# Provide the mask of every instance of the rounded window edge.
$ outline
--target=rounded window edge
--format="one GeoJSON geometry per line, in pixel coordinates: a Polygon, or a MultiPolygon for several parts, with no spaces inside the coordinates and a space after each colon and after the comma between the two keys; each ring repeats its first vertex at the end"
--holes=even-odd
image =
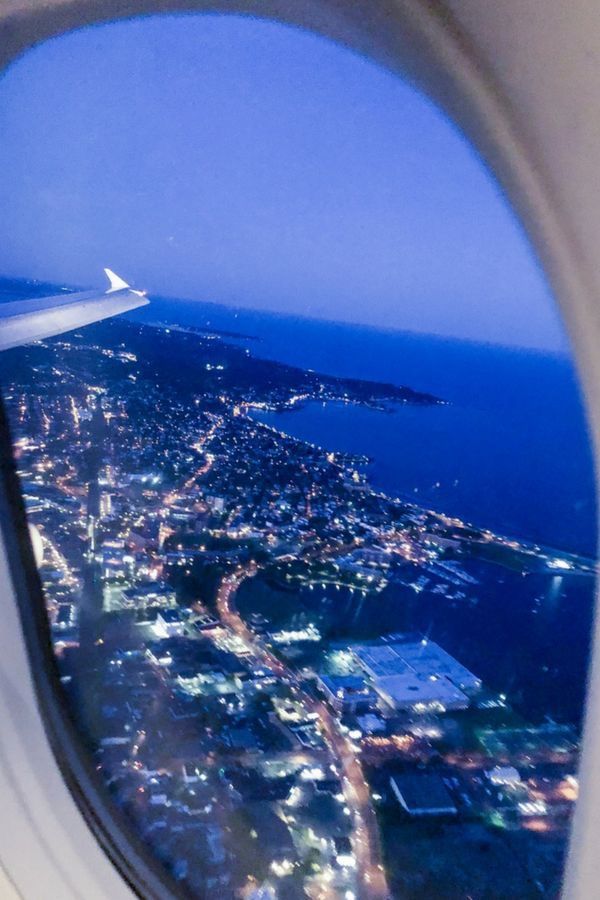
{"type": "MultiPolygon", "coordinates": [[[[138,896],[164,898],[178,896],[144,845],[133,836],[127,824],[118,822],[119,814],[102,795],[102,788],[88,763],[60,694],[39,577],[37,572],[3,404],[0,399],[0,531],[5,544],[30,665],[30,672],[50,745],[64,779],[88,826],[124,880],[138,896]]],[[[480,107],[470,119],[477,102],[463,90],[466,114],[462,121],[455,115],[462,88],[456,84],[448,91],[454,97],[444,105],[479,151],[486,150],[486,162],[507,188],[510,204],[516,209],[527,233],[532,237],[553,284],[562,312],[575,336],[574,349],[593,432],[598,461],[597,424],[600,419],[600,394],[594,388],[593,336],[584,332],[591,315],[585,297],[576,304],[574,294],[592,294],[584,276],[577,272],[577,254],[570,241],[565,241],[551,197],[537,178],[526,153],[521,157],[508,118],[503,123],[491,80],[471,65],[468,53],[449,23],[445,46],[449,51],[432,64],[443,41],[430,39],[429,56],[421,65],[425,70],[430,63],[434,79],[447,67],[454,77],[465,62],[464,79],[480,97],[488,95],[489,109],[496,109],[491,130],[476,140],[480,123],[485,121],[486,110],[480,107]],[[464,127],[465,118],[473,127],[464,127]],[[545,209],[549,215],[535,213],[545,209]]],[[[43,10],[35,9],[35,1],[24,5],[30,7],[29,40],[16,39],[22,54],[35,44],[87,24],[125,17],[121,11],[101,12],[103,3],[79,0],[72,15],[66,17],[59,3],[52,3],[43,10]],[[37,39],[35,22],[43,17],[56,24],[39,29],[43,35],[37,39]],[[85,9],[87,14],[80,21],[77,15],[85,9]]],[[[166,12],[200,12],[208,5],[202,2],[166,4],[160,0],[133,0],[126,17],[166,12]]],[[[438,30],[442,27],[442,4],[436,4],[433,13],[428,4],[417,2],[409,12],[403,3],[399,17],[406,16],[413,24],[420,14],[429,21],[423,32],[430,31],[433,19],[438,30]]],[[[570,852],[565,877],[568,893],[573,896],[574,875],[570,852]]],[[[252,11],[256,3],[237,3],[231,12],[252,11]]],[[[589,682],[590,697],[598,664],[593,659],[589,682]]],[[[328,7],[346,8],[350,3],[326,3],[328,7]]],[[[598,657],[597,637],[594,633],[593,657],[598,657]]],[[[584,738],[584,760],[588,761],[589,748],[584,738]]],[[[216,3],[223,12],[231,4],[216,3]]],[[[14,58],[8,43],[8,64],[14,58]]],[[[368,28],[373,39],[375,25],[368,28]]],[[[0,13],[10,22],[11,15],[0,13]]],[[[277,11],[268,17],[279,18],[277,11]]]]}

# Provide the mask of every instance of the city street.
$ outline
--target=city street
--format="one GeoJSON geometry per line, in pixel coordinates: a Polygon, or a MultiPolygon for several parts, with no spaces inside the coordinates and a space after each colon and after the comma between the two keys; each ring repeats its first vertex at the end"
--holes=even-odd
{"type": "Polygon", "coordinates": [[[235,604],[235,596],[243,580],[255,576],[258,570],[256,564],[250,564],[245,568],[222,580],[217,593],[217,609],[221,622],[252,647],[260,661],[289,683],[297,693],[297,699],[302,702],[308,713],[317,713],[324,733],[341,772],[346,805],[352,810],[353,821],[352,846],[356,860],[362,900],[387,900],[390,895],[383,867],[378,825],[371,801],[369,789],[360,764],[348,738],[340,732],[338,722],[325,703],[310,696],[301,689],[297,676],[265,647],[260,639],[247,626],[237,611],[235,604]]]}

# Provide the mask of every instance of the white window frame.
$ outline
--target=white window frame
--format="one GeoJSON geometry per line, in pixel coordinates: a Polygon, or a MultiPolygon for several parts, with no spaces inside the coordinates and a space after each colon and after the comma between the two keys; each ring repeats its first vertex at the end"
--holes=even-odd
{"type": "MultiPolygon", "coordinates": [[[[457,122],[492,169],[520,217],[546,271],[571,337],[585,397],[597,460],[600,434],[600,125],[600,4],[595,0],[203,0],[9,0],[0,0],[0,70],[40,41],[85,25],[148,13],[210,11],[255,14],[313,29],[364,53],[423,89],[457,122]]],[[[4,804],[0,818],[0,889],[1,897],[119,899],[133,896],[164,897],[169,890],[145,855],[105,807],[80,753],[71,747],[72,737],[44,668],[50,664],[39,614],[31,610],[41,600],[5,432],[1,437],[0,518],[0,586],[3,614],[0,632],[0,795],[4,804]]],[[[576,812],[563,896],[585,900],[600,894],[600,764],[600,624],[595,620],[581,771],[581,797],[576,812]]]]}

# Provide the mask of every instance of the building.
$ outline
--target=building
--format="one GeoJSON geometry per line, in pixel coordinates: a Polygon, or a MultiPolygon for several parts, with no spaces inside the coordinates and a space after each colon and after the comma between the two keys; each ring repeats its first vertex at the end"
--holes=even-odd
{"type": "Polygon", "coordinates": [[[102,491],[100,495],[100,519],[106,519],[111,517],[113,508],[112,505],[112,495],[108,492],[102,491]]]}
{"type": "Polygon", "coordinates": [[[433,641],[423,639],[419,641],[401,641],[371,645],[360,645],[353,648],[354,657],[371,681],[383,704],[394,709],[414,710],[415,712],[442,711],[450,709],[464,709],[469,706],[471,696],[480,690],[482,681],[433,641]]]}
{"type": "Polygon", "coordinates": [[[402,775],[390,777],[390,785],[393,792],[403,809],[412,817],[440,816],[457,814],[457,809],[442,779],[436,775],[402,775]]]}
{"type": "Polygon", "coordinates": [[[372,713],[367,713],[357,718],[357,724],[361,732],[365,735],[381,734],[386,731],[386,723],[380,716],[372,713]]]}
{"type": "Polygon", "coordinates": [[[515,786],[521,783],[521,777],[517,769],[512,766],[496,766],[492,769],[487,771],[486,774],[491,783],[497,786],[515,786]]]}
{"type": "Polygon", "coordinates": [[[124,541],[120,540],[107,540],[102,543],[98,553],[98,560],[100,564],[101,577],[105,580],[121,580],[129,577],[133,574],[134,557],[125,545],[124,541]]]}
{"type": "Polygon", "coordinates": [[[207,613],[202,613],[194,620],[193,629],[198,632],[208,631],[217,627],[220,626],[220,621],[217,617],[207,613]]]}
{"type": "Polygon", "coordinates": [[[222,514],[224,510],[225,504],[224,498],[219,496],[213,496],[211,495],[206,497],[206,500],[212,509],[213,512],[217,514],[222,514]]]}
{"type": "Polygon", "coordinates": [[[71,603],[62,603],[58,605],[56,617],[52,625],[52,630],[58,632],[64,632],[74,628],[77,622],[76,609],[75,605],[71,603]]]}
{"type": "Polygon", "coordinates": [[[397,675],[391,675],[377,679],[375,687],[383,705],[393,710],[412,710],[419,713],[430,712],[443,712],[447,710],[459,710],[468,708],[470,701],[467,695],[461,691],[445,676],[431,675],[423,675],[408,671],[397,675]]]}
{"type": "Polygon", "coordinates": [[[365,678],[360,675],[319,675],[319,682],[328,702],[335,711],[342,714],[354,714],[358,712],[367,712],[376,702],[377,696],[368,684],[365,678]]]}
{"type": "Polygon", "coordinates": [[[353,852],[351,842],[348,836],[336,836],[334,839],[335,857],[337,864],[344,868],[356,868],[356,859],[353,852]]]}
{"type": "Polygon", "coordinates": [[[163,582],[155,581],[151,581],[126,589],[122,591],[122,604],[124,608],[135,609],[145,609],[149,607],[176,608],[176,595],[174,589],[163,582]]]}
{"type": "Polygon", "coordinates": [[[158,612],[154,626],[154,630],[157,636],[164,638],[182,636],[185,632],[185,624],[183,620],[181,610],[176,608],[162,609],[158,612]]]}
{"type": "Polygon", "coordinates": [[[238,726],[224,729],[224,737],[229,747],[233,750],[254,751],[260,749],[261,745],[258,738],[252,729],[246,726],[238,726]]]}

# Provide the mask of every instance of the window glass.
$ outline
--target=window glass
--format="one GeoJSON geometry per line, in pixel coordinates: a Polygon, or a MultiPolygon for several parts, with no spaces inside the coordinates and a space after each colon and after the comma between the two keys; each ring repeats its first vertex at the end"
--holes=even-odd
{"type": "MultiPolygon", "coordinates": [[[[49,41],[16,63],[0,83],[0,298],[7,317],[12,303],[92,288],[103,299],[102,268],[109,266],[151,301],[138,309],[0,353],[0,377],[63,690],[86,746],[113,799],[178,885],[198,898],[547,898],[558,896],[574,803],[594,590],[596,509],[590,447],[570,351],[545,282],[499,189],[461,135],[426,98],[374,64],[317,36],[250,18],[178,16],[110,24],[49,41]]],[[[126,289],[113,281],[113,302],[126,289]]]]}

